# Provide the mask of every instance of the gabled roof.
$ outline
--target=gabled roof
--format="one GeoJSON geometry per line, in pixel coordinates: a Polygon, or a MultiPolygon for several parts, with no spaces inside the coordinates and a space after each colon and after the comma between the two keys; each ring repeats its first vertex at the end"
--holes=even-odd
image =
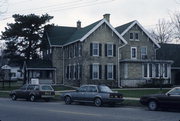
{"type": "Polygon", "coordinates": [[[26,62],[26,69],[34,69],[39,68],[37,69],[49,68],[53,68],[52,63],[52,62],[48,60],[44,60],[38,59],[36,60],[30,60],[26,62]]]}
{"type": "Polygon", "coordinates": [[[124,32],[134,21],[131,21],[131,22],[124,24],[115,28],[120,34],[124,32]]]}
{"type": "Polygon", "coordinates": [[[115,33],[125,44],[127,44],[126,40],[108,23],[106,19],[102,19],[100,20],[95,22],[85,27],[78,29],[74,27],[61,27],[63,26],[57,27],[58,26],[54,27],[52,26],[47,29],[46,32],[47,38],[49,42],[50,46],[63,46],[73,43],[77,41],[83,41],[99,27],[104,23],[106,23],[115,33]]]}
{"type": "Polygon", "coordinates": [[[180,56],[178,56],[180,51],[180,45],[178,44],[160,44],[161,48],[157,50],[157,55],[156,53],[157,57],[156,58],[160,60],[173,60],[174,62],[172,65],[172,67],[180,67],[180,56]]]}
{"type": "Polygon", "coordinates": [[[144,27],[136,20],[128,23],[115,28],[121,35],[122,36],[123,36],[136,24],[139,26],[150,39],[159,49],[160,47],[160,46],[154,38],[151,38],[153,37],[149,34],[150,33],[146,31],[148,30],[144,29],[144,27]]]}
{"type": "Polygon", "coordinates": [[[47,37],[48,40],[50,45],[62,45],[76,32],[77,28],[73,27],[57,26],[51,26],[49,27],[45,30],[47,37]]]}

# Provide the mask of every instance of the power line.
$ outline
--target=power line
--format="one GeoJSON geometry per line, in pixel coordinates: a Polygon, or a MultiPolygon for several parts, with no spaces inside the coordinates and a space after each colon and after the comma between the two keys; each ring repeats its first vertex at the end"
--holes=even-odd
{"type": "MultiPolygon", "coordinates": [[[[33,11],[34,7],[33,9],[30,9],[20,10],[24,12],[25,11],[41,12],[42,12],[42,9],[46,9],[48,10],[45,10],[47,14],[49,12],[54,12],[71,9],[79,8],[83,7],[92,6],[100,4],[106,4],[114,1],[116,0],[102,0],[104,1],[96,0],[83,2],[81,2],[85,0],[75,0],[77,1],[70,2],[66,2],[56,5],[58,4],[53,5],[45,6],[38,8],[36,8],[38,9],[33,11]],[[50,10],[46,8],[50,7],[52,10],[50,10]]],[[[5,20],[11,18],[10,16],[10,12],[6,14],[8,17],[7,17],[2,20],[5,20]],[[9,13],[9,16],[8,15],[9,13]]],[[[19,11],[16,11],[12,12],[12,14],[14,13],[21,12],[19,11]]],[[[1,19],[0,21],[2,21],[1,19]]]]}

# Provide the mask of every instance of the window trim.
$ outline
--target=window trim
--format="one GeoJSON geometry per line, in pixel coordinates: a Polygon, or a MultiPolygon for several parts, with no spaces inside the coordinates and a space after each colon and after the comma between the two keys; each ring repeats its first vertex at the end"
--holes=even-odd
{"type": "Polygon", "coordinates": [[[106,47],[107,51],[106,49],[107,53],[107,57],[113,57],[114,55],[114,44],[112,43],[107,43],[107,49],[106,47]],[[108,50],[111,50],[109,49],[108,49],[108,45],[111,45],[112,54],[110,55],[109,56],[108,50]]]}
{"type": "Polygon", "coordinates": [[[134,32],[134,39],[135,41],[139,41],[139,33],[138,32],[134,32]],[[138,39],[136,39],[136,35],[138,35],[138,39]]]}
{"type": "Polygon", "coordinates": [[[137,59],[137,47],[131,47],[131,55],[131,59],[137,59]],[[134,52],[132,50],[135,49],[135,57],[132,57],[133,56],[132,52],[134,52]]]}
{"type": "Polygon", "coordinates": [[[93,42],[92,45],[92,56],[96,57],[100,56],[99,50],[100,48],[100,46],[98,42],[93,42]],[[94,54],[94,44],[97,44],[97,55],[94,54]]]}
{"type": "Polygon", "coordinates": [[[92,66],[92,79],[95,80],[99,80],[100,78],[99,74],[101,73],[99,72],[100,64],[98,63],[93,63],[92,66]],[[94,77],[94,71],[95,73],[97,71],[97,78],[94,77]],[[94,66],[97,66],[97,70],[96,71],[95,70],[94,66]]]}
{"type": "Polygon", "coordinates": [[[141,49],[141,59],[143,59],[143,56],[147,56],[147,50],[147,46],[142,46],[141,49]],[[145,48],[146,48],[146,53],[145,51],[146,54],[142,53],[142,49],[145,48]]]}
{"type": "Polygon", "coordinates": [[[114,78],[114,64],[112,63],[108,63],[107,66],[107,80],[113,80],[114,78]],[[111,71],[112,75],[112,78],[109,78],[108,72],[109,74],[109,70],[108,66],[112,66],[112,73],[111,71]]]}
{"type": "Polygon", "coordinates": [[[129,40],[133,41],[134,39],[134,34],[135,33],[131,32],[129,34],[129,40]],[[131,35],[132,33],[132,37],[131,39],[131,35]]]}

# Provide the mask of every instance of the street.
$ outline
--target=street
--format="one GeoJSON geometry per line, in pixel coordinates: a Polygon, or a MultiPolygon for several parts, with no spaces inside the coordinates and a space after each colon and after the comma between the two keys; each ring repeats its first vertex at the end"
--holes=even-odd
{"type": "Polygon", "coordinates": [[[176,111],[148,111],[147,108],[143,107],[128,107],[122,106],[110,107],[106,106],[102,107],[96,107],[93,105],[81,105],[79,104],[65,105],[64,102],[46,102],[42,101],[34,102],[24,101],[26,100],[11,101],[11,99],[5,98],[0,98],[0,121],[179,121],[180,119],[180,112],[176,111]]]}

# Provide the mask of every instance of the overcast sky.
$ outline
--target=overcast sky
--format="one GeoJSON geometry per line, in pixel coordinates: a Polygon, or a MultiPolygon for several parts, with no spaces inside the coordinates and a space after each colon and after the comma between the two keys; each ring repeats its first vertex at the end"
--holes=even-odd
{"type": "Polygon", "coordinates": [[[82,23],[82,26],[85,26],[102,18],[103,14],[108,13],[112,15],[110,20],[111,24],[115,27],[123,24],[133,20],[138,20],[144,27],[149,28],[154,26],[158,21],[158,19],[165,18],[169,19],[169,14],[176,11],[180,11],[180,0],[0,0],[0,31],[3,31],[7,23],[13,22],[12,15],[15,14],[27,14],[34,13],[39,15],[47,13],[52,16],[54,16],[53,20],[50,21],[56,25],[67,26],[76,26],[76,23],[79,19],[82,23]],[[6,12],[3,15],[2,12],[6,12]]]}

